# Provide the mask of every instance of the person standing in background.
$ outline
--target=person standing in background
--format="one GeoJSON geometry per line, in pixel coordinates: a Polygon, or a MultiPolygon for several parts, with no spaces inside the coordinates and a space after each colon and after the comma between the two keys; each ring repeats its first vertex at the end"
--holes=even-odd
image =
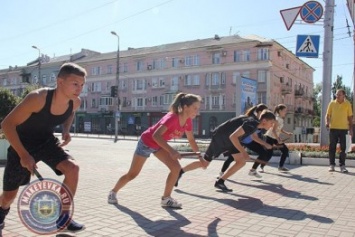
{"type": "Polygon", "coordinates": [[[345,166],[346,152],[346,136],[349,130],[351,138],[353,134],[352,127],[353,123],[352,122],[353,117],[352,106],[350,102],[345,99],[345,91],[342,89],[338,89],[336,92],[336,98],[330,102],[327,109],[326,116],[325,120],[326,122],[325,126],[329,129],[329,165],[330,163],[329,171],[331,172],[335,171],[335,159],[336,147],[339,140],[340,146],[339,163],[341,173],[347,173],[348,171],[345,166]]]}

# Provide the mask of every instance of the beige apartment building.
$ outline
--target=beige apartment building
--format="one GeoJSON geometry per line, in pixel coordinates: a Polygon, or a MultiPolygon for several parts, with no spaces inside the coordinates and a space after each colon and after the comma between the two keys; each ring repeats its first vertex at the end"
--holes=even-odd
{"type": "Polygon", "coordinates": [[[88,73],[87,82],[81,96],[83,101],[80,111],[76,114],[75,125],[75,132],[98,133],[108,134],[114,132],[115,120],[119,122],[119,133],[132,134],[139,134],[145,129],[155,123],[168,111],[170,103],[178,92],[182,92],[199,94],[203,99],[199,115],[194,121],[194,132],[197,137],[208,137],[214,128],[226,120],[243,113],[247,105],[251,106],[257,103],[266,103],[272,110],[275,105],[282,103],[286,104],[289,110],[285,122],[285,130],[296,132],[293,141],[305,141],[307,137],[306,133],[312,131],[313,107],[313,75],[314,69],[276,41],[256,36],[234,36],[220,37],[216,35],[212,38],[175,43],[143,48],[129,48],[119,52],[119,71],[117,75],[117,52],[101,53],[88,50],[83,50],[77,54],[58,57],[53,59],[47,58],[41,62],[40,80],[38,80],[38,63],[31,63],[27,66],[16,67],[0,70],[0,85],[10,89],[17,95],[27,84],[38,83],[43,86],[55,86],[55,78],[61,64],[67,61],[73,61],[86,68],[88,73]],[[117,84],[121,106],[117,107],[117,97],[112,97],[111,88],[117,84]]]}

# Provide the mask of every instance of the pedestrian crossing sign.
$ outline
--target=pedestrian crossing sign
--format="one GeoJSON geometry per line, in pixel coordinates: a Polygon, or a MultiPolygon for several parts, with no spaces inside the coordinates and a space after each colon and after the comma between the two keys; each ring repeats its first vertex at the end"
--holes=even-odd
{"type": "Polygon", "coordinates": [[[296,56],[299,57],[313,57],[317,58],[318,57],[320,36],[318,35],[298,35],[297,37],[296,56]]]}

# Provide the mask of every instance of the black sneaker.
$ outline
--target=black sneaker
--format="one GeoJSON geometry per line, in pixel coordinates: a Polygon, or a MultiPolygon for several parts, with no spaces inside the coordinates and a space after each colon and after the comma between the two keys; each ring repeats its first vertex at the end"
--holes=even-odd
{"type": "Polygon", "coordinates": [[[232,189],[228,189],[224,183],[218,183],[218,181],[216,181],[214,187],[223,191],[224,192],[230,192],[234,191],[232,189]]]}
{"type": "Polygon", "coordinates": [[[57,223],[57,226],[58,230],[62,230],[62,231],[66,230],[74,232],[83,230],[84,229],[84,225],[80,224],[76,222],[72,219],[68,222],[69,216],[67,213],[63,213],[58,219],[56,225],[57,223]]]}
{"type": "Polygon", "coordinates": [[[72,219],[68,225],[67,225],[66,229],[69,231],[75,232],[80,231],[86,228],[85,227],[83,224],[80,224],[76,222],[73,220],[72,219]]]}

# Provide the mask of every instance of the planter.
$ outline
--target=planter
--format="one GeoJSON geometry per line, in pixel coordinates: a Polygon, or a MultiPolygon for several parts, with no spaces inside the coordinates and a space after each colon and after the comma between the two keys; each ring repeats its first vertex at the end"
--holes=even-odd
{"type": "Polygon", "coordinates": [[[289,152],[289,164],[294,165],[299,165],[303,164],[302,161],[302,157],[300,152],[289,152]]]}
{"type": "MultiPolygon", "coordinates": [[[[329,158],[324,158],[306,157],[302,157],[302,164],[307,165],[316,165],[325,166],[329,166],[329,158]]],[[[346,159],[345,163],[347,167],[355,167],[355,160],[353,159],[346,159]]],[[[337,156],[336,160],[336,164],[339,164],[339,160],[337,156]]]]}
{"type": "Polygon", "coordinates": [[[0,163],[4,163],[7,159],[7,150],[9,146],[9,142],[5,139],[0,139],[0,163]]]}

